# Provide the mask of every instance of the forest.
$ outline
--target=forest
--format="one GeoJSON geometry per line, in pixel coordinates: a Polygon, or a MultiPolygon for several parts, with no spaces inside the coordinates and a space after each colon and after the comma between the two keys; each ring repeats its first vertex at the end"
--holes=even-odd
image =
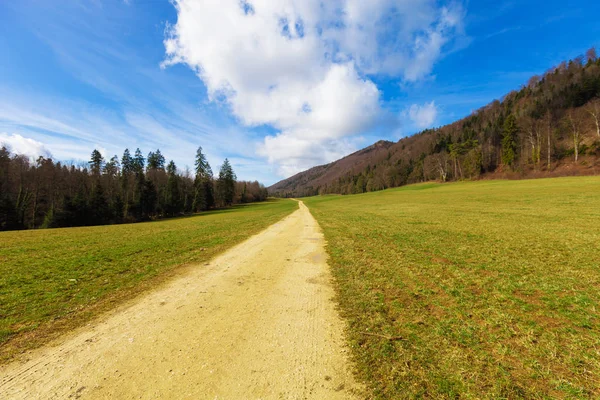
{"type": "Polygon", "coordinates": [[[588,174],[595,174],[595,167],[600,157],[600,61],[593,47],[586,54],[552,68],[541,76],[534,76],[519,90],[513,91],[454,123],[435,129],[429,129],[385,146],[387,151],[369,155],[357,168],[343,168],[344,172],[324,182],[322,177],[335,163],[315,168],[283,181],[270,188],[272,194],[285,197],[334,193],[351,194],[367,192],[432,180],[441,182],[482,178],[516,178],[588,174]]]}
{"type": "Polygon", "coordinates": [[[194,171],[180,171],[172,160],[168,164],[159,149],[149,153],[146,158],[138,148],[133,155],[126,148],[120,160],[116,155],[109,160],[105,160],[99,151],[94,150],[88,163],[83,165],[65,164],[48,157],[40,157],[34,161],[25,155],[12,154],[9,148],[2,146],[0,150],[0,230],[8,230],[101,225],[143,221],[189,214],[216,208],[227,207],[233,204],[263,201],[268,195],[265,187],[257,182],[238,181],[229,161],[225,159],[216,179],[201,147],[197,149],[194,171]]]}

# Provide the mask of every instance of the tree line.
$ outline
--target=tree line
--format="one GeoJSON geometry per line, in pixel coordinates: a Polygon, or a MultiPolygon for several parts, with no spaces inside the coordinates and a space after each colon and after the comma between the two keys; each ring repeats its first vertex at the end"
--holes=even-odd
{"type": "Polygon", "coordinates": [[[236,175],[228,159],[221,165],[217,178],[213,177],[212,169],[200,146],[196,153],[194,170],[179,170],[173,160],[168,162],[159,150],[149,153],[145,158],[139,148],[132,154],[126,148],[120,160],[116,155],[107,161],[98,150],[94,150],[87,165],[68,165],[47,157],[40,157],[34,161],[23,155],[13,154],[5,145],[0,150],[0,230],[85,226],[144,221],[164,217],[171,217],[249,202],[264,201],[268,195],[266,188],[258,182],[237,181],[236,175]]]}
{"type": "Polygon", "coordinates": [[[469,116],[453,123],[436,129],[429,129],[395,143],[384,156],[372,161],[362,171],[352,171],[327,184],[316,186],[305,186],[295,191],[273,194],[281,196],[305,196],[330,193],[349,194],[373,191],[436,179],[442,182],[467,179],[477,179],[482,176],[519,177],[590,173],[586,168],[598,163],[600,156],[600,61],[593,47],[586,54],[552,68],[541,76],[534,76],[520,90],[514,91],[476,111],[469,116]]]}

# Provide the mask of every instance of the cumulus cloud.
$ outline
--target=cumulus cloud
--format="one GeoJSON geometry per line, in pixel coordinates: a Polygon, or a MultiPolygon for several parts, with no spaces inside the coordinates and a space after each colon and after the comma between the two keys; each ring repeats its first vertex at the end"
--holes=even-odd
{"type": "Polygon", "coordinates": [[[225,104],[243,125],[250,126],[268,125],[276,129],[277,133],[266,137],[257,152],[277,166],[279,175],[285,176],[317,164],[330,161],[354,150],[352,138],[372,127],[381,117],[380,92],[373,80],[374,76],[392,76],[410,82],[427,76],[447,43],[462,32],[463,9],[457,5],[441,6],[434,0],[341,0],[333,1],[305,0],[173,0],[178,14],[177,24],[167,27],[165,42],[167,57],[163,66],[185,63],[194,70],[206,86],[210,100],[225,104]]]}
{"type": "Polygon", "coordinates": [[[41,156],[50,157],[50,153],[44,144],[33,139],[24,137],[18,134],[14,134],[0,133],[0,145],[5,146],[14,154],[24,155],[36,159],[41,156]]]}
{"type": "Polygon", "coordinates": [[[415,126],[420,129],[431,128],[436,120],[438,111],[434,101],[431,102],[420,105],[414,104],[409,108],[408,112],[408,116],[415,126]]]}

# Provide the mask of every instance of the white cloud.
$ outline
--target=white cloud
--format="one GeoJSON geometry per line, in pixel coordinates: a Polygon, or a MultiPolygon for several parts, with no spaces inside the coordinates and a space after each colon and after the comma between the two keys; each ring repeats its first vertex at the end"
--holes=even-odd
{"type": "Polygon", "coordinates": [[[14,134],[0,133],[0,144],[8,147],[13,154],[25,155],[36,160],[39,156],[50,157],[50,153],[46,146],[42,143],[33,139],[24,137],[18,134],[14,134]]]}
{"type": "Polygon", "coordinates": [[[435,122],[437,118],[438,110],[436,106],[434,100],[429,103],[425,103],[422,105],[413,104],[408,110],[407,114],[410,119],[417,128],[422,129],[428,128],[432,127],[435,122]]]}
{"type": "Polygon", "coordinates": [[[382,116],[379,91],[371,77],[377,75],[393,76],[411,82],[428,76],[446,44],[462,32],[463,11],[460,6],[440,7],[434,0],[345,0],[329,1],[307,0],[225,0],[173,0],[179,16],[177,23],[167,29],[165,44],[167,59],[163,65],[184,63],[190,66],[204,82],[210,99],[227,105],[243,125],[250,126],[270,125],[279,132],[265,138],[257,151],[278,168],[281,177],[313,165],[330,161],[354,150],[352,138],[372,127],[382,116]]]}

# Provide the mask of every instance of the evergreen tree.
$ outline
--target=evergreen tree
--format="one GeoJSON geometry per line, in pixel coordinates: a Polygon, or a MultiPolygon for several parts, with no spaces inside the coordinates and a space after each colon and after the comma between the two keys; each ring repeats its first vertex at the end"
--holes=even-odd
{"type": "Polygon", "coordinates": [[[133,169],[133,171],[137,174],[143,174],[145,162],[145,160],[139,148],[137,148],[134,156],[132,165],[133,169]]]}
{"type": "Polygon", "coordinates": [[[129,149],[125,149],[121,161],[121,190],[123,201],[123,217],[127,217],[129,213],[132,200],[131,177],[135,170],[134,165],[134,161],[130,153],[129,149]]]}
{"type": "Polygon", "coordinates": [[[213,181],[212,170],[208,161],[202,151],[202,147],[197,148],[195,163],[195,171],[196,173],[194,183],[194,198],[192,207],[194,212],[206,210],[214,206],[213,181]]]}
{"type": "Polygon", "coordinates": [[[158,148],[156,152],[151,152],[148,154],[147,161],[147,169],[150,170],[164,170],[165,164],[165,159],[163,155],[161,153],[159,149],[158,148]]]}
{"type": "Polygon", "coordinates": [[[122,223],[124,218],[124,215],[125,205],[121,196],[117,195],[114,202],[113,203],[111,208],[111,212],[113,219],[115,223],[122,223]]]}
{"type": "Polygon", "coordinates": [[[18,222],[17,210],[13,201],[9,195],[10,191],[9,172],[11,159],[10,158],[10,152],[7,147],[3,146],[0,149],[0,230],[12,230],[21,228],[18,222]]]}
{"type": "Polygon", "coordinates": [[[119,172],[120,168],[120,164],[117,156],[115,154],[105,166],[104,169],[104,173],[111,178],[116,176],[119,172]]]}
{"type": "MultiPolygon", "coordinates": [[[[138,148],[133,158],[128,149],[124,151],[121,161],[122,169],[118,157],[112,157],[107,163],[97,150],[93,152],[88,168],[79,168],[74,165],[66,166],[49,158],[41,157],[33,161],[27,156],[11,154],[8,148],[0,146],[0,230],[78,226],[141,221],[164,215],[177,215],[183,212],[191,212],[195,192],[200,191],[205,209],[214,206],[214,182],[210,166],[200,151],[198,159],[200,167],[198,179],[194,179],[189,170],[181,174],[172,160],[163,170],[162,155],[158,150],[150,155],[150,170],[146,173],[144,167],[146,161],[138,148]]],[[[242,182],[234,186],[238,191],[233,198],[234,203],[243,197],[248,201],[259,199],[264,188],[256,182],[242,182]],[[243,187],[245,193],[240,197],[243,187]]],[[[226,162],[222,182],[236,180],[231,167],[226,162]]],[[[225,199],[221,204],[231,204],[231,200],[225,199]]]]}
{"type": "MultiPolygon", "coordinates": [[[[148,202],[144,199],[144,192],[146,185],[146,179],[144,173],[145,160],[139,148],[137,148],[133,160],[133,170],[135,174],[135,182],[132,201],[129,207],[135,215],[136,219],[141,219],[146,218],[145,211],[149,209],[147,205],[148,202]]],[[[154,209],[155,204],[153,204],[151,209],[154,209]]],[[[152,186],[155,191],[154,185],[152,186]]],[[[147,192],[146,195],[150,195],[147,192]]],[[[154,197],[156,201],[156,195],[154,197]]]]}
{"type": "Polygon", "coordinates": [[[214,184],[212,176],[207,178],[206,178],[203,183],[203,191],[205,202],[205,209],[210,209],[214,207],[215,205],[214,184]]]}
{"type": "Polygon", "coordinates": [[[179,178],[177,174],[177,169],[175,163],[171,160],[167,167],[168,180],[167,183],[165,207],[167,215],[175,215],[181,212],[182,205],[179,188],[179,178]]]}
{"type": "Polygon", "coordinates": [[[219,199],[220,204],[226,206],[233,204],[235,192],[236,175],[235,174],[228,159],[226,158],[219,172],[219,177],[217,183],[217,191],[219,199]]]}
{"type": "Polygon", "coordinates": [[[125,149],[121,160],[121,166],[123,174],[129,174],[134,172],[134,161],[132,157],[131,156],[129,149],[125,149]]]}
{"type": "Polygon", "coordinates": [[[104,192],[102,185],[98,183],[94,188],[90,204],[91,218],[91,224],[94,225],[109,224],[111,215],[109,205],[104,192]]]}
{"type": "Polygon", "coordinates": [[[502,149],[502,160],[503,164],[508,166],[512,168],[516,158],[517,146],[517,137],[519,129],[517,125],[516,118],[511,113],[505,121],[504,126],[503,135],[501,143],[502,149]]]}
{"type": "Polygon", "coordinates": [[[104,164],[104,159],[100,152],[98,150],[94,149],[91,155],[91,159],[89,162],[91,171],[93,176],[99,176],[102,170],[102,168],[104,164]]]}
{"type": "Polygon", "coordinates": [[[70,226],[84,226],[92,224],[91,217],[91,211],[88,205],[86,190],[85,185],[80,185],[79,189],[68,208],[72,211],[70,218],[70,226]]]}
{"type": "Polygon", "coordinates": [[[149,219],[153,215],[155,211],[157,202],[157,193],[155,185],[149,180],[144,180],[143,183],[140,198],[139,204],[139,208],[141,213],[141,219],[144,220],[149,219]]]}

